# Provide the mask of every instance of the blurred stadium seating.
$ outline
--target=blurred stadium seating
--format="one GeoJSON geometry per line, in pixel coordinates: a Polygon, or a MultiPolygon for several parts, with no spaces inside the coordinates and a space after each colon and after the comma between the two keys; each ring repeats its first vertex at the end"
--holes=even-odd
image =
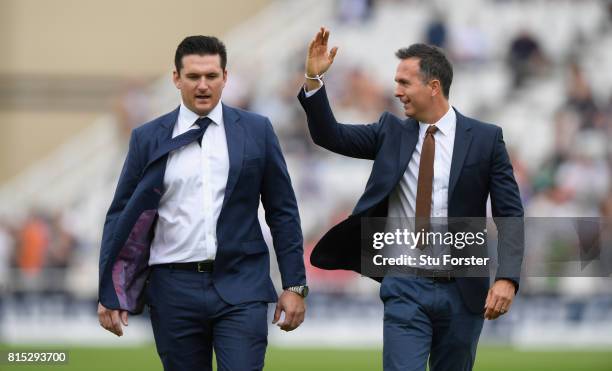
{"type": "MultiPolygon", "coordinates": [[[[380,0],[356,14],[344,14],[341,2],[308,0],[304,1],[276,1],[223,37],[229,49],[229,79],[223,101],[270,116],[283,147],[300,205],[307,255],[315,242],[332,225],[348,214],[366,184],[370,162],[344,158],[314,146],[307,133],[305,118],[295,97],[303,79],[303,60],[308,40],[321,24],[332,29],[331,43],[340,47],[336,62],[325,78],[337,118],[342,122],[373,123],[384,109],[402,115],[392,95],[394,73],[397,61],[393,54],[398,48],[425,40],[427,28],[438,18],[446,32],[443,46],[454,62],[455,74],[450,101],[461,113],[502,126],[528,216],[612,217],[612,68],[612,8],[607,1],[528,1],[508,0],[404,1],[380,0]],[[511,60],[511,46],[520,35],[528,37],[535,45],[518,67],[511,60]]],[[[126,150],[126,135],[133,126],[176,107],[179,97],[167,74],[151,85],[134,87],[121,96],[115,111],[102,116],[47,157],[0,187],[0,342],[117,343],[98,328],[95,313],[98,251],[105,211],[109,205],[126,150]]],[[[524,282],[514,309],[501,320],[487,323],[482,342],[534,346],[612,347],[612,287],[608,278],[528,278],[524,282]]],[[[347,272],[328,272],[307,266],[311,290],[308,318],[301,330],[290,334],[271,333],[272,344],[344,344],[366,346],[382,343],[382,310],[375,282],[347,272]]],[[[125,341],[152,341],[146,320],[135,320],[125,341]]]]}

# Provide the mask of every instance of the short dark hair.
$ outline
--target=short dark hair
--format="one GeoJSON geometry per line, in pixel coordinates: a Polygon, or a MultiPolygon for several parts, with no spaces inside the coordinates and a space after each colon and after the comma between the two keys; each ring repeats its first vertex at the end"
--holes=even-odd
{"type": "Polygon", "coordinates": [[[225,44],[214,36],[208,36],[197,35],[186,37],[178,46],[175,55],[175,64],[176,70],[180,75],[180,71],[183,66],[182,62],[182,58],[187,55],[219,55],[220,57],[221,68],[225,71],[227,60],[227,54],[225,44]]]}
{"type": "Polygon", "coordinates": [[[407,48],[403,48],[398,50],[395,55],[400,59],[404,60],[410,58],[418,58],[420,71],[423,78],[423,82],[426,83],[437,78],[440,82],[444,96],[448,99],[453,76],[453,69],[451,64],[442,50],[438,47],[421,43],[411,45],[407,48]]]}

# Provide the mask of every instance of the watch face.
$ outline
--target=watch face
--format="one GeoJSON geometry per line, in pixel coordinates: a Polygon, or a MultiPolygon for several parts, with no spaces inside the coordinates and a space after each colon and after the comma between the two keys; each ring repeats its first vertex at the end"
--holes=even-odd
{"type": "Polygon", "coordinates": [[[302,288],[302,292],[301,294],[304,298],[307,297],[308,293],[309,293],[309,289],[308,286],[303,286],[302,288]]]}

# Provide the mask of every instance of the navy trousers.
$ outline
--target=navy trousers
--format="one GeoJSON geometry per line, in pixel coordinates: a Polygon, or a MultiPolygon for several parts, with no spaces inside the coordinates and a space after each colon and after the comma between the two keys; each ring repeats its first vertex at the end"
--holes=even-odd
{"type": "Polygon", "coordinates": [[[380,296],[384,304],[384,326],[383,367],[385,371],[425,371],[428,359],[430,371],[471,371],[475,360],[477,345],[484,321],[483,315],[470,312],[461,299],[456,282],[436,282],[426,277],[385,277],[381,285],[380,296]]]}
{"type": "Polygon", "coordinates": [[[264,302],[254,302],[237,305],[230,305],[222,300],[212,284],[211,273],[202,273],[191,271],[175,270],[163,267],[153,267],[146,289],[146,301],[150,308],[151,319],[157,350],[166,371],[197,371],[212,370],[212,359],[213,349],[216,356],[218,370],[245,371],[263,370],[267,339],[267,314],[268,304],[264,302]]]}

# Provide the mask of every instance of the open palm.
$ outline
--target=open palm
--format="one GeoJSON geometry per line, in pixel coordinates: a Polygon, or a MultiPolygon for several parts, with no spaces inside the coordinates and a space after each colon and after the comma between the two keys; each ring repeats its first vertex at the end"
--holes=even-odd
{"type": "Polygon", "coordinates": [[[310,41],[306,61],[306,72],[308,76],[312,76],[321,75],[327,71],[333,62],[337,52],[338,48],[334,46],[328,53],[328,41],[330,33],[323,26],[321,28],[312,40],[310,41]]]}

